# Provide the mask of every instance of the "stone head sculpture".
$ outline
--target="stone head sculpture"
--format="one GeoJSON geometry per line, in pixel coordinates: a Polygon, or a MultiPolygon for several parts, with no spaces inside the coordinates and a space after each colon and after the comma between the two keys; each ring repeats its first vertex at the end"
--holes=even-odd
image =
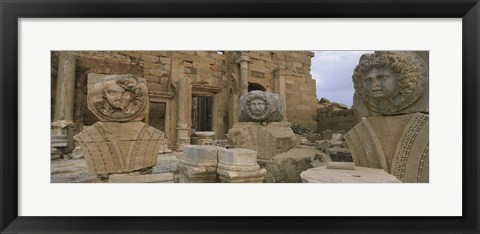
{"type": "Polygon", "coordinates": [[[373,54],[366,54],[361,57],[352,77],[355,90],[367,108],[372,111],[387,115],[396,113],[409,107],[417,101],[426,92],[428,85],[428,69],[422,58],[413,52],[376,52],[373,54]]]}
{"type": "Polygon", "coordinates": [[[144,118],[148,111],[148,92],[145,84],[145,80],[129,74],[123,75],[111,75],[89,74],[88,81],[88,91],[87,98],[88,108],[102,121],[125,122],[135,120],[140,120],[144,118]]]}
{"type": "Polygon", "coordinates": [[[280,102],[279,95],[273,93],[255,90],[243,95],[240,98],[240,121],[245,122],[276,122],[281,121],[284,117],[284,109],[282,103],[280,102]]]}

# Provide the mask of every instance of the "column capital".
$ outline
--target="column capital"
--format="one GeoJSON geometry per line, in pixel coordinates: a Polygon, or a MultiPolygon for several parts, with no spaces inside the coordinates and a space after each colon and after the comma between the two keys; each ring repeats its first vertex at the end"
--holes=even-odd
{"type": "Polygon", "coordinates": [[[249,62],[250,60],[250,59],[247,55],[241,54],[239,55],[237,55],[235,60],[237,64],[243,62],[249,62]]]}
{"type": "Polygon", "coordinates": [[[285,76],[285,70],[282,68],[277,67],[277,69],[276,67],[273,71],[275,77],[278,78],[281,76],[285,76]]]}

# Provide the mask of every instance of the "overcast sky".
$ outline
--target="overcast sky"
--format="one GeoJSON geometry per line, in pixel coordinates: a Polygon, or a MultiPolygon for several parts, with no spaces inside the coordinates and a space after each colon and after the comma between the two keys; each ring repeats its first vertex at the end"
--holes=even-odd
{"type": "Polygon", "coordinates": [[[312,60],[311,71],[311,75],[316,81],[317,99],[324,97],[331,101],[347,105],[350,109],[353,103],[353,95],[354,91],[352,78],[353,71],[358,62],[361,55],[367,53],[373,53],[373,51],[314,51],[315,55],[312,60]]]}

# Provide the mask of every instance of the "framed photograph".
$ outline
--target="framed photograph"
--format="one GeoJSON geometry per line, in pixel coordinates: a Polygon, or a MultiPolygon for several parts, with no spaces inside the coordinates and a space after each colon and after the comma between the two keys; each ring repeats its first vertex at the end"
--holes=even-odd
{"type": "Polygon", "coordinates": [[[284,1],[280,0],[252,2],[216,1],[53,1],[2,1],[0,105],[1,172],[0,229],[1,233],[271,233],[318,233],[359,232],[413,233],[428,232],[478,233],[478,178],[478,103],[480,6],[477,0],[455,1],[284,1]],[[291,141],[323,150],[326,156],[315,156],[318,164],[295,178],[277,177],[265,169],[272,165],[273,151],[289,146],[287,142],[256,149],[255,157],[227,144],[238,144],[250,136],[241,134],[247,128],[266,128],[276,121],[280,129],[284,116],[293,123],[291,141]],[[314,77],[325,76],[320,71],[336,71],[334,87],[344,80],[352,90],[340,104],[325,98],[329,92],[342,96],[340,88],[331,88],[314,77]],[[344,180],[337,175],[333,184],[320,168],[344,170],[353,163],[343,163],[342,149],[352,153],[357,171],[344,180]],[[197,148],[189,145],[216,144],[214,167],[206,161],[199,162],[197,148]],[[386,175],[364,181],[358,166],[377,169],[386,175]],[[325,118],[330,112],[343,115],[346,128],[330,130],[339,125],[325,118]],[[402,136],[403,141],[389,146],[390,135],[402,136]],[[397,133],[386,127],[398,123],[411,127],[402,127],[397,133]],[[302,133],[307,127],[316,129],[318,135],[302,133]],[[127,144],[115,143],[117,138],[127,138],[127,144]],[[349,60],[353,67],[337,66],[349,60]],[[230,134],[228,141],[213,141],[230,134]],[[241,162],[232,156],[243,154],[241,162]],[[408,120],[400,118],[417,112],[408,120]],[[394,160],[385,154],[394,151],[394,160]],[[70,145],[74,138],[80,146],[70,145]],[[201,167],[202,173],[191,173],[201,167]]]}

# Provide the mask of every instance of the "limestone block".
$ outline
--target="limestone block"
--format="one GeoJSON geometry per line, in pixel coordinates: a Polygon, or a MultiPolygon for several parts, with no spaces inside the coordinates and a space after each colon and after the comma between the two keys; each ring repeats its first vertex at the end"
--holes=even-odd
{"type": "Polygon", "coordinates": [[[228,145],[233,148],[244,148],[256,151],[259,159],[271,159],[274,155],[285,152],[297,145],[297,140],[291,128],[289,122],[272,122],[265,126],[258,123],[250,122],[237,122],[228,132],[227,137],[228,145]]]}
{"type": "Polygon", "coordinates": [[[300,173],[308,169],[313,167],[312,163],[316,153],[319,153],[319,151],[314,149],[294,148],[284,153],[278,155],[272,158],[267,164],[265,168],[267,172],[265,179],[265,182],[270,183],[297,183],[301,182],[300,173]]]}
{"type": "Polygon", "coordinates": [[[182,159],[187,161],[201,163],[215,163],[217,162],[218,152],[219,147],[213,146],[204,146],[192,145],[188,145],[184,147],[183,155],[182,159]]]}
{"type": "Polygon", "coordinates": [[[285,116],[283,103],[282,105],[279,94],[255,90],[248,93],[244,94],[240,97],[239,112],[239,120],[242,122],[277,122],[282,120],[285,116]]]}
{"type": "Polygon", "coordinates": [[[300,140],[301,144],[309,144],[310,142],[307,137],[300,137],[300,140]]]}
{"type": "Polygon", "coordinates": [[[316,141],[316,148],[324,152],[328,151],[326,150],[332,147],[331,141],[329,140],[320,140],[316,141]]]}
{"type": "Polygon", "coordinates": [[[154,63],[159,61],[159,57],[158,56],[154,56],[145,54],[142,54],[141,59],[144,61],[148,62],[152,62],[154,63]]]}
{"type": "Polygon", "coordinates": [[[429,116],[425,114],[417,113],[411,114],[392,116],[379,116],[363,117],[360,123],[344,135],[352,154],[353,160],[357,166],[365,167],[380,168],[393,175],[403,182],[429,182],[429,139],[428,135],[429,127],[429,116]]]}
{"type": "Polygon", "coordinates": [[[320,163],[324,163],[325,164],[332,161],[329,155],[322,152],[319,152],[315,154],[314,160],[318,160],[320,163]]]}
{"type": "Polygon", "coordinates": [[[173,173],[177,171],[177,166],[180,160],[175,156],[171,154],[160,154],[157,159],[157,163],[152,169],[152,174],[157,174],[167,172],[171,172],[173,173]]]}
{"type": "Polygon", "coordinates": [[[156,164],[157,157],[162,141],[164,138],[164,133],[142,122],[136,121],[123,123],[115,122],[98,122],[76,135],[74,139],[78,141],[81,147],[88,166],[89,172],[95,174],[125,173],[145,168],[152,167],[156,164]]]}
{"type": "Polygon", "coordinates": [[[236,148],[230,149],[220,148],[218,152],[218,162],[221,163],[229,165],[235,165],[244,166],[257,165],[257,152],[249,149],[236,148]]]}
{"type": "Polygon", "coordinates": [[[84,158],[82,149],[78,146],[76,147],[75,147],[71,154],[71,158],[76,159],[84,158]]]}
{"type": "Polygon", "coordinates": [[[225,170],[218,168],[217,171],[219,178],[221,182],[232,183],[262,183],[264,179],[266,173],[266,169],[261,169],[254,171],[248,172],[244,172],[225,170]]]}
{"type": "Polygon", "coordinates": [[[217,181],[216,168],[217,163],[207,164],[198,164],[192,166],[185,164],[183,160],[180,160],[180,162],[177,166],[179,174],[179,183],[214,183],[217,181]]]}
{"type": "Polygon", "coordinates": [[[213,146],[188,145],[183,148],[183,154],[181,159],[177,166],[179,173],[179,183],[212,183],[216,182],[217,178],[216,172],[217,168],[218,151],[219,147],[213,146]]]}
{"type": "Polygon", "coordinates": [[[327,170],[327,166],[323,166],[311,169],[310,169],[301,173],[301,178],[302,182],[307,183],[401,183],[398,179],[382,170],[383,169],[379,169],[360,167],[355,167],[355,170],[328,169],[327,170]]]}
{"type": "Polygon", "coordinates": [[[233,183],[259,183],[263,182],[266,173],[266,169],[260,169],[260,167],[257,163],[257,155],[255,151],[248,149],[244,149],[238,148],[230,149],[220,148],[218,154],[218,162],[219,160],[217,171],[219,178],[222,182],[233,183]]]}
{"type": "Polygon", "coordinates": [[[168,173],[150,174],[139,175],[119,174],[113,174],[109,176],[109,178],[108,182],[111,183],[173,183],[174,181],[174,174],[170,172],[166,172],[168,173]]]}
{"type": "Polygon", "coordinates": [[[332,140],[334,140],[343,141],[344,139],[343,134],[339,133],[333,133],[332,136],[332,140]]]}

